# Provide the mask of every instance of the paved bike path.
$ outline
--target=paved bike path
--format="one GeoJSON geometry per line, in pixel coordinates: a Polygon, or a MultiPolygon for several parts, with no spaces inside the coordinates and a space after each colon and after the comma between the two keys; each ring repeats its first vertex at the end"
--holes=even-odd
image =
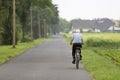
{"type": "Polygon", "coordinates": [[[0,80],[92,80],[91,76],[89,74],[84,68],[82,64],[80,64],[80,69],[78,70],[76,70],[75,65],[72,64],[71,49],[67,44],[62,37],[54,37],[53,39],[46,42],[36,47],[24,52],[22,55],[18,56],[10,61],[0,66],[0,80]]]}

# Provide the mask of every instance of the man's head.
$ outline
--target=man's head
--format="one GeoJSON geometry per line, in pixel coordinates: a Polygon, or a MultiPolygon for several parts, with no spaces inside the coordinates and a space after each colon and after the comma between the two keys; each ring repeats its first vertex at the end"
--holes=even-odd
{"type": "Polygon", "coordinates": [[[80,33],[80,29],[76,29],[76,33],[80,33]]]}

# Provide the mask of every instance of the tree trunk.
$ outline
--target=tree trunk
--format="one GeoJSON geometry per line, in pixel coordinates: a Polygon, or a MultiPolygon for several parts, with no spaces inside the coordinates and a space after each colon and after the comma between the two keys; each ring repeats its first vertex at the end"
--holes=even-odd
{"type": "Polygon", "coordinates": [[[30,10],[30,11],[31,23],[31,38],[33,38],[33,34],[32,23],[32,4],[30,10]]]}
{"type": "Polygon", "coordinates": [[[13,48],[15,48],[16,40],[16,14],[15,10],[16,8],[15,4],[15,0],[13,0],[13,48]]]}
{"type": "Polygon", "coordinates": [[[41,37],[40,28],[40,19],[39,12],[37,16],[38,16],[38,29],[39,39],[41,37]]]}

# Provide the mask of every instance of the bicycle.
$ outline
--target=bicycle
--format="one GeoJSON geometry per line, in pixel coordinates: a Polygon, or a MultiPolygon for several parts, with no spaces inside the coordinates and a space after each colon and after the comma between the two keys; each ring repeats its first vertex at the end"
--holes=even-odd
{"type": "Polygon", "coordinates": [[[80,55],[81,53],[81,48],[80,47],[76,47],[75,55],[76,65],[76,69],[79,69],[79,63],[81,59],[80,55]]]}

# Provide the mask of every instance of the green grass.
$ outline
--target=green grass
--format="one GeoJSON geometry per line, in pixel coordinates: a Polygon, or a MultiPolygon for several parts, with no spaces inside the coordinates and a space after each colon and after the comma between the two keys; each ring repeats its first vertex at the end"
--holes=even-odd
{"type": "Polygon", "coordinates": [[[106,49],[108,48],[97,48],[99,47],[93,49],[93,50],[95,53],[105,57],[115,64],[119,66],[120,66],[120,50],[116,49],[111,49],[113,48],[109,49],[111,48],[106,49]]]}
{"type": "Polygon", "coordinates": [[[39,44],[40,44],[46,40],[48,39],[37,39],[39,40],[35,40],[32,42],[18,43],[20,44],[16,45],[16,48],[12,48],[12,46],[0,46],[0,64],[1,64],[7,61],[16,56],[20,54],[26,50],[35,46],[39,44]]]}
{"type": "Polygon", "coordinates": [[[86,46],[93,47],[94,49],[93,50],[94,52],[107,58],[115,64],[118,64],[116,65],[120,66],[120,49],[119,51],[120,45],[120,38],[118,37],[120,34],[120,33],[99,33],[95,34],[90,34],[92,35],[88,34],[84,34],[84,35],[86,38],[86,46]]]}
{"type": "MultiPolygon", "coordinates": [[[[120,76],[119,78],[120,72],[120,37],[119,39],[120,33],[83,33],[84,43],[83,49],[82,50],[83,60],[82,62],[87,70],[89,71],[92,76],[93,76],[94,80],[120,80],[120,76]]],[[[70,42],[70,39],[71,35],[65,34],[65,37],[68,42],[70,42]]]]}
{"type": "Polygon", "coordinates": [[[83,59],[82,63],[83,63],[85,67],[91,74],[95,79],[96,80],[120,80],[120,76],[119,78],[120,72],[120,67],[119,67],[115,65],[110,61],[106,58],[95,53],[92,48],[86,48],[85,50],[85,47],[82,51],[83,59]]]}
{"type": "Polygon", "coordinates": [[[107,47],[113,48],[111,47],[115,48],[119,48],[120,46],[120,41],[118,40],[119,41],[115,40],[117,41],[109,39],[95,38],[88,38],[86,42],[87,46],[98,47],[105,47],[109,48],[107,47]]]}

